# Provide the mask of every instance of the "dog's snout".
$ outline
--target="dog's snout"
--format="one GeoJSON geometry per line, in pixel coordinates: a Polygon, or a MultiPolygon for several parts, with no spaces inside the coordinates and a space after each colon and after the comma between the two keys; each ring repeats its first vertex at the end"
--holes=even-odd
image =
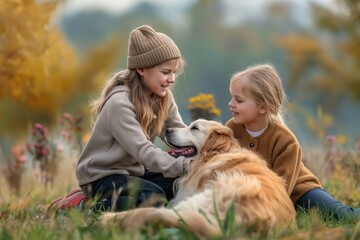
{"type": "Polygon", "coordinates": [[[173,133],[175,131],[171,128],[167,128],[166,131],[166,135],[173,133]]]}

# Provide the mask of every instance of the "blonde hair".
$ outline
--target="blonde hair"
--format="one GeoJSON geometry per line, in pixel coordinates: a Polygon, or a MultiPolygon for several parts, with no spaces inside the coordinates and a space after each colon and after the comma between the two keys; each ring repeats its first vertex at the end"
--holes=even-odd
{"type": "Polygon", "coordinates": [[[245,94],[249,94],[249,96],[253,98],[258,105],[264,104],[268,107],[267,115],[267,119],[271,122],[277,122],[285,126],[286,126],[283,115],[284,111],[283,106],[286,101],[286,96],[282,84],[281,80],[274,66],[270,64],[261,64],[248,67],[246,70],[237,73],[232,76],[231,82],[236,81],[240,81],[244,84],[244,88],[245,94]]]}
{"type": "MultiPolygon", "coordinates": [[[[94,100],[90,105],[92,115],[94,116],[99,114],[105,103],[107,97],[113,89],[115,87],[119,85],[126,85],[130,90],[130,100],[135,108],[137,121],[139,122],[144,133],[148,139],[154,139],[161,131],[166,118],[171,99],[172,99],[172,93],[170,89],[164,97],[160,97],[155,94],[147,95],[145,91],[142,79],[136,69],[126,69],[116,73],[106,81],[99,98],[94,100]]],[[[184,67],[184,61],[179,57],[179,68],[178,73],[181,73],[184,67]]]]}

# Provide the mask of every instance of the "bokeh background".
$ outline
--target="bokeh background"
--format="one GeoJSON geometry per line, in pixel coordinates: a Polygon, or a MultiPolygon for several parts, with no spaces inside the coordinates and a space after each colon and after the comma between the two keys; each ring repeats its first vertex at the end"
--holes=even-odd
{"type": "Polygon", "coordinates": [[[185,123],[192,121],[189,109],[189,99],[200,93],[212,94],[221,113],[216,119],[224,123],[231,117],[227,104],[230,99],[228,87],[231,75],[253,64],[270,63],[277,68],[283,81],[288,98],[286,121],[293,130],[305,149],[322,146],[327,136],[332,135],[342,147],[354,147],[360,136],[360,0],[254,0],[250,1],[236,0],[174,0],[170,1],[152,0],[72,0],[64,1],[0,0],[0,162],[7,162],[14,156],[10,149],[16,144],[28,141],[33,124],[40,123],[51,129],[58,128],[63,114],[68,113],[81,118],[81,131],[84,136],[91,131],[89,101],[98,94],[101,87],[110,74],[126,67],[128,33],[134,28],[143,24],[148,24],[170,36],[178,45],[186,62],[185,72],[178,79],[175,88],[175,96],[185,123]]]}

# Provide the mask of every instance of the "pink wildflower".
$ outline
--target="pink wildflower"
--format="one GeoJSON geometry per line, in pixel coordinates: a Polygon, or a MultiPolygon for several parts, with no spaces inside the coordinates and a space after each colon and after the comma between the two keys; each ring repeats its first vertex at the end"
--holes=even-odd
{"type": "Polygon", "coordinates": [[[330,134],[326,136],[326,141],[330,143],[334,143],[338,141],[337,140],[336,136],[330,134]]]}
{"type": "Polygon", "coordinates": [[[25,150],[24,148],[18,145],[15,145],[15,146],[11,148],[11,152],[12,152],[17,162],[24,162],[26,161],[25,150]]]}

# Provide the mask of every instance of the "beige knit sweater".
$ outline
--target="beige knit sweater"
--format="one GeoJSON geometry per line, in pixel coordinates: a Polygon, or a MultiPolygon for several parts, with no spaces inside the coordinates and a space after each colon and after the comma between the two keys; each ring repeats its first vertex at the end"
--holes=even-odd
{"type": "MultiPolygon", "coordinates": [[[[144,175],[145,167],[155,172],[162,172],[165,177],[173,177],[182,176],[189,165],[190,159],[184,157],[174,158],[164,151],[153,144],[154,139],[149,141],[144,134],[139,123],[136,119],[135,109],[129,98],[129,89],[125,86],[117,86],[113,90],[98,116],[95,123],[92,134],[88,142],[78,160],[76,167],[76,176],[80,186],[94,181],[112,174],[126,174],[136,176],[144,175]]],[[[183,127],[185,126],[179,113],[178,108],[172,97],[172,102],[168,110],[168,116],[165,123],[164,128],[173,127],[183,127]]]]}

